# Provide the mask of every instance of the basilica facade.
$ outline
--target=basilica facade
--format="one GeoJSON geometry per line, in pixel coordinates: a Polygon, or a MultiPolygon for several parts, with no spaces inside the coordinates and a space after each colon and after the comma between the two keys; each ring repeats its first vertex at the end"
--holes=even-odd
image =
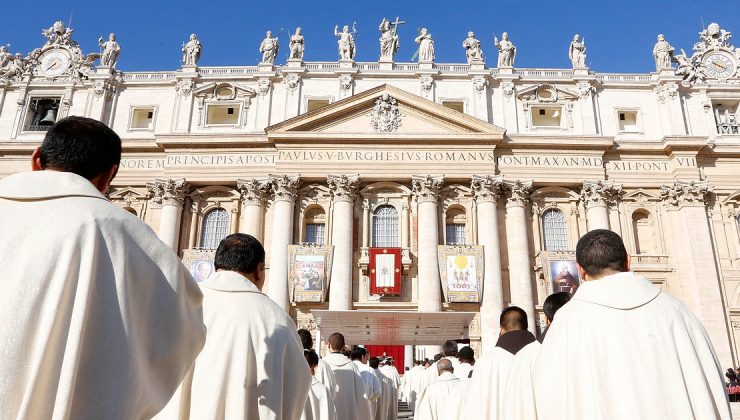
{"type": "Polygon", "coordinates": [[[108,193],[111,200],[147,223],[180,255],[197,280],[211,276],[213,251],[225,234],[244,231],[261,239],[267,252],[265,291],[303,327],[326,334],[340,328],[354,344],[418,344],[416,358],[424,355],[422,345],[438,344],[448,338],[468,340],[477,353],[496,344],[500,309],[517,304],[529,314],[531,329],[543,329],[542,303],[551,292],[574,292],[580,282],[574,263],[575,242],[589,229],[606,228],[621,234],[631,255],[632,269],[684,302],[704,322],[722,364],[737,364],[740,323],[740,82],[737,50],[730,44],[729,33],[713,23],[700,36],[691,56],[677,54],[664,38],[655,45],[656,71],[642,74],[597,73],[586,67],[584,43],[575,38],[569,51],[573,69],[517,69],[512,41],[497,40],[498,66],[486,65],[473,34],[465,42],[465,63],[435,63],[433,50],[422,50],[419,63],[394,62],[393,24],[381,23],[381,56],[378,62],[355,61],[351,32],[337,31],[340,59],[335,62],[305,62],[299,30],[291,39],[290,60],[278,66],[269,35],[262,44],[263,61],[258,66],[198,67],[201,46],[194,34],[183,50],[183,67],[166,72],[130,72],[114,68],[121,49],[111,35],[102,57],[83,53],[67,28],[56,25],[45,31],[46,44],[26,56],[2,51],[0,70],[0,177],[29,169],[29,158],[53,120],[75,114],[104,121],[122,137],[124,153],[119,172],[108,193]]]}

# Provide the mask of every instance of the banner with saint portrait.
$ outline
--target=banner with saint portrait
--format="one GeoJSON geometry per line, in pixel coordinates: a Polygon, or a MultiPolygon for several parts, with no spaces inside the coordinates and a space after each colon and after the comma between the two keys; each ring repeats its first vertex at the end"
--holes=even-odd
{"type": "Polygon", "coordinates": [[[576,265],[575,256],[573,252],[556,252],[548,255],[546,259],[545,267],[545,276],[549,294],[560,292],[565,292],[574,294],[580,284],[579,274],[576,265]]]}
{"type": "Polygon", "coordinates": [[[196,282],[200,282],[209,279],[215,272],[214,262],[215,250],[188,249],[184,250],[183,263],[188,269],[196,282]]]}
{"type": "Polygon", "coordinates": [[[438,258],[442,287],[445,301],[449,303],[460,302],[480,302],[482,295],[482,285],[484,265],[483,260],[483,248],[479,245],[470,246],[460,245],[439,245],[438,250],[438,258]]]}
{"type": "Polygon", "coordinates": [[[292,302],[325,302],[329,282],[333,250],[333,246],[303,245],[289,245],[289,288],[292,302]]]}
{"type": "Polygon", "coordinates": [[[402,273],[402,266],[401,262],[402,248],[370,248],[368,269],[370,282],[370,295],[401,295],[402,273]]]}

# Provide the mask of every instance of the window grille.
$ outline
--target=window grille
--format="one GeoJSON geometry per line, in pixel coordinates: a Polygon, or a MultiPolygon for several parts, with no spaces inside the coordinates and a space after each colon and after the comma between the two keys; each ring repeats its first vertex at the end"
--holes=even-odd
{"type": "Polygon", "coordinates": [[[372,247],[399,247],[399,219],[397,210],[392,205],[384,205],[377,208],[373,213],[372,228],[373,235],[372,238],[372,247]]]}
{"type": "Polygon", "coordinates": [[[455,223],[447,223],[446,226],[446,245],[466,245],[466,239],[465,224],[455,223]]]}
{"type": "Polygon", "coordinates": [[[567,224],[565,216],[561,211],[554,209],[548,209],[543,213],[542,218],[544,237],[544,247],[545,251],[560,251],[568,249],[568,245],[567,224]]]}
{"type": "Polygon", "coordinates": [[[206,214],[203,220],[201,242],[201,248],[206,249],[216,249],[222,239],[226,237],[229,233],[229,216],[227,210],[221,208],[217,208],[210,211],[206,214]]]}
{"type": "Polygon", "coordinates": [[[324,245],[325,241],[325,224],[321,223],[306,223],[306,229],[305,242],[309,244],[320,245],[324,245]]]}

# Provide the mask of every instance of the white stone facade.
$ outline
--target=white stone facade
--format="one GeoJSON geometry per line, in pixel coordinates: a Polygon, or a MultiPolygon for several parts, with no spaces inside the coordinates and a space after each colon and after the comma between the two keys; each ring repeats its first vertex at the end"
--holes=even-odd
{"type": "Polygon", "coordinates": [[[740,138],[738,123],[740,92],[737,50],[706,35],[706,43],[720,42],[695,57],[693,63],[716,60],[718,51],[735,68],[722,80],[709,74],[687,75],[686,65],[643,74],[595,73],[585,68],[551,69],[488,68],[481,63],[302,62],[239,67],[199,67],[192,65],[168,72],[124,72],[108,66],[85,71],[73,56],[67,72],[53,77],[33,66],[0,80],[0,176],[29,169],[29,156],[44,136],[42,120],[51,109],[54,119],[74,114],[98,119],[110,125],[123,139],[124,157],[109,197],[147,222],[185,259],[200,254],[204,216],[217,207],[228,211],[228,232],[248,232],[263,240],[267,254],[267,292],[295,317],[300,326],[314,328],[312,309],[379,309],[403,311],[468,311],[480,313],[470,326],[469,337],[477,350],[495,343],[499,310],[509,304],[521,305],[535,320],[542,320],[541,304],[551,291],[549,260],[571,258],[578,237],[593,228],[609,228],[622,235],[632,256],[633,269],[684,301],[704,321],[723,364],[737,364],[740,315],[740,138]],[[447,223],[464,224],[465,243],[484,246],[483,294],[480,303],[447,303],[441,293],[436,246],[445,244],[447,223]],[[324,224],[324,244],[343,246],[334,252],[331,286],[324,303],[290,303],[287,245],[305,243],[308,224],[324,224]],[[371,213],[380,205],[392,205],[399,214],[398,242],[403,250],[403,293],[397,297],[370,296],[367,274],[367,250],[372,244],[371,213]],[[564,246],[547,252],[543,216],[559,210],[565,224],[564,246]]]}

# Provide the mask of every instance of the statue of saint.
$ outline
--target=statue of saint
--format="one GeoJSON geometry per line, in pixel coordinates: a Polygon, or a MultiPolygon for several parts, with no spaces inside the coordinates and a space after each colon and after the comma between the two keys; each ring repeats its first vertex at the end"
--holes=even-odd
{"type": "Polygon", "coordinates": [[[399,38],[397,34],[398,24],[400,23],[397,18],[395,23],[391,23],[388,19],[384,18],[379,26],[379,30],[381,33],[380,40],[380,61],[393,61],[393,58],[399,47],[399,38]]]}
{"type": "Polygon", "coordinates": [[[462,46],[466,51],[466,56],[468,64],[476,62],[483,62],[483,53],[481,48],[480,41],[475,38],[474,32],[468,31],[467,38],[463,41],[462,46]]]}
{"type": "Polygon", "coordinates": [[[102,66],[111,68],[115,68],[119,54],[121,49],[119,45],[116,41],[116,36],[114,33],[110,33],[109,36],[108,41],[104,41],[103,37],[100,37],[98,41],[99,45],[102,50],[100,60],[102,66]]]}
{"type": "Polygon", "coordinates": [[[196,66],[199,60],[201,54],[202,48],[201,44],[195,34],[191,34],[188,42],[182,46],[182,51],[183,55],[182,60],[183,65],[190,66],[196,66]]]}
{"type": "Polygon", "coordinates": [[[655,60],[656,66],[656,70],[659,71],[665,68],[672,68],[671,63],[673,59],[673,54],[675,50],[665,39],[664,34],[659,34],[655,45],[653,51],[653,55],[655,60]]]}
{"type": "Polygon", "coordinates": [[[7,51],[8,47],[4,45],[0,45],[0,69],[4,68],[9,62],[9,61],[13,59],[13,55],[7,51]]]}
{"type": "Polygon", "coordinates": [[[8,58],[6,64],[2,67],[0,67],[0,80],[20,80],[23,74],[27,69],[28,64],[28,60],[24,59],[23,55],[19,53],[16,53],[15,56],[11,55],[8,58]]]}
{"type": "Polygon", "coordinates": [[[340,60],[353,60],[355,56],[356,51],[356,47],[354,37],[352,33],[351,34],[347,25],[343,26],[342,32],[338,32],[338,25],[335,25],[334,31],[335,35],[339,37],[338,44],[338,48],[340,60]]]}
{"type": "Polygon", "coordinates": [[[585,37],[582,41],[577,33],[575,34],[573,40],[570,44],[569,49],[569,57],[571,60],[573,68],[586,68],[586,56],[585,37]]]}
{"type": "Polygon", "coordinates": [[[432,35],[428,33],[427,28],[422,28],[419,35],[415,38],[415,42],[419,44],[418,57],[419,62],[433,62],[435,58],[434,43],[432,39],[432,35]]]}
{"type": "Polygon", "coordinates": [[[289,58],[292,59],[302,60],[304,53],[304,38],[302,34],[302,28],[298,27],[295,32],[295,34],[291,36],[290,41],[290,54],[289,58]]]}
{"type": "Polygon", "coordinates": [[[516,46],[509,40],[508,32],[502,32],[502,38],[500,42],[494,34],[494,44],[497,48],[499,52],[498,59],[497,67],[513,67],[514,65],[516,54],[516,46]]]}
{"type": "Polygon", "coordinates": [[[259,50],[262,54],[262,58],[261,63],[274,64],[275,59],[277,55],[279,48],[278,38],[273,38],[271,31],[266,31],[266,38],[262,42],[259,50]]]}

